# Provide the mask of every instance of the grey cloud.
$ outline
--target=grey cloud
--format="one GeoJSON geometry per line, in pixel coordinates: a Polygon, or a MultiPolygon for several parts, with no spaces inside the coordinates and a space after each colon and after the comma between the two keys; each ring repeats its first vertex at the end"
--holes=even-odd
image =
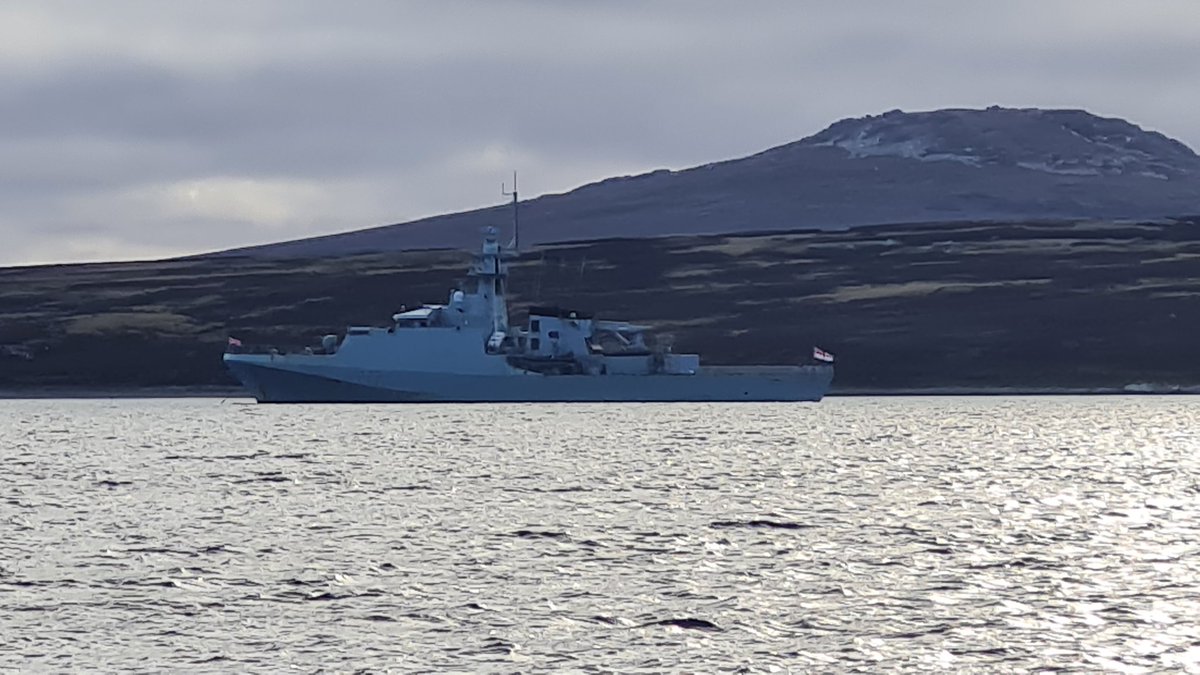
{"type": "Polygon", "coordinates": [[[47,3],[0,9],[0,24],[24,27],[25,35],[0,33],[0,124],[0,231],[6,242],[0,263],[87,258],[87,240],[108,242],[91,257],[108,257],[125,242],[131,254],[191,252],[379,224],[489,203],[509,168],[521,169],[524,195],[565,190],[582,182],[660,167],[677,168],[747,154],[809,135],[839,118],[899,109],[1003,105],[1084,108],[1130,120],[1200,146],[1200,124],[1191,113],[1200,103],[1200,45],[1184,20],[1193,0],[1133,4],[1110,0],[984,3],[947,2],[557,3],[512,0],[492,3],[141,2],[47,3]],[[195,209],[186,199],[191,186],[202,186],[195,209]],[[248,203],[257,184],[264,191],[263,204],[248,203]]]}

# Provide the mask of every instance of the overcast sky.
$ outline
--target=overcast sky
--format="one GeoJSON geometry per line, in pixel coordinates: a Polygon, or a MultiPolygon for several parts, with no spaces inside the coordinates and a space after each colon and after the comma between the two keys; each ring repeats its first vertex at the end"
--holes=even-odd
{"type": "Polygon", "coordinates": [[[837,119],[887,111],[998,105],[1078,108],[1125,118],[1200,148],[1200,0],[877,0],[687,1],[481,0],[474,2],[244,0],[96,1],[0,0],[0,264],[162,257],[354,229],[499,203],[500,183],[518,169],[523,197],[566,190],[601,178],[742,156],[813,134],[837,119]]]}

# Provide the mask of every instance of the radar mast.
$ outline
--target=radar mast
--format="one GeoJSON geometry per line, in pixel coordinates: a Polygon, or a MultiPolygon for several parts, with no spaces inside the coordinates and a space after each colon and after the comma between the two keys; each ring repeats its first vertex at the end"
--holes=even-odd
{"type": "Polygon", "coordinates": [[[514,169],[513,176],[513,188],[511,192],[508,192],[504,183],[502,181],[502,196],[512,196],[512,202],[513,233],[510,248],[515,251],[519,251],[519,235],[518,202],[517,173],[514,169]]]}

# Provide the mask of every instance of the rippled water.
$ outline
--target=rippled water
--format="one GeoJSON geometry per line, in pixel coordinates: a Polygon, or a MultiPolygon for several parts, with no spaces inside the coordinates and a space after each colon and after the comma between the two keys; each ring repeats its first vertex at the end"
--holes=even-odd
{"type": "Polygon", "coordinates": [[[1200,671],[1200,401],[1183,397],[830,399],[818,405],[696,404],[667,405],[267,406],[216,400],[0,401],[3,495],[0,512],[0,666],[18,670],[303,671],[662,671],[667,670],[832,671],[1077,669],[1200,671]]]}

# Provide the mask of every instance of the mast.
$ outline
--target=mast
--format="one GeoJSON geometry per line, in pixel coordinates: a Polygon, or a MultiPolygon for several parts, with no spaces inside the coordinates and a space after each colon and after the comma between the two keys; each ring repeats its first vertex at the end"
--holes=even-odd
{"type": "Polygon", "coordinates": [[[503,251],[496,237],[496,229],[490,226],[486,231],[485,240],[467,275],[477,280],[476,294],[485,300],[488,312],[491,316],[493,332],[505,333],[508,329],[508,313],[506,299],[507,266],[503,263],[503,251]]]}
{"type": "Polygon", "coordinates": [[[517,173],[514,169],[513,176],[513,190],[510,192],[506,191],[504,183],[502,181],[502,196],[512,196],[512,203],[513,233],[511,248],[515,251],[519,250],[519,235],[518,202],[517,173]]]}

